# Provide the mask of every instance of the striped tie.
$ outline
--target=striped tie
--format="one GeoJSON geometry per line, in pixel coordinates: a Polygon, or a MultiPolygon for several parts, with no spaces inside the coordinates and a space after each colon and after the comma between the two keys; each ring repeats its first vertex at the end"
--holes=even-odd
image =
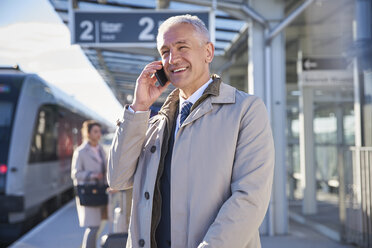
{"type": "Polygon", "coordinates": [[[189,101],[185,101],[182,105],[181,109],[180,118],[180,127],[181,127],[183,123],[189,114],[190,112],[190,110],[193,104],[190,102],[189,101]]]}

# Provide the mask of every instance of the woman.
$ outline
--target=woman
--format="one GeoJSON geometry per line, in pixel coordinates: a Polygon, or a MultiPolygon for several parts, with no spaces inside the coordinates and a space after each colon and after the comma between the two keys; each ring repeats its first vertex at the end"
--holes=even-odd
{"type": "MultiPolygon", "coordinates": [[[[84,141],[75,151],[73,156],[71,174],[75,186],[87,183],[91,183],[97,180],[101,181],[107,184],[106,179],[105,167],[106,163],[106,156],[102,147],[98,144],[101,137],[101,126],[97,121],[89,120],[84,122],[81,130],[84,141]]],[[[84,206],[80,205],[79,198],[76,196],[76,203],[80,226],[86,228],[83,239],[82,248],[95,248],[99,227],[101,223],[101,215],[106,208],[104,206],[92,207],[84,206]]]]}

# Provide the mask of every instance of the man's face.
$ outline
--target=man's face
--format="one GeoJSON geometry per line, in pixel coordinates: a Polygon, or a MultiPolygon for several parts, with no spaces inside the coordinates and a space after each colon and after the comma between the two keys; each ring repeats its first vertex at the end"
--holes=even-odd
{"type": "Polygon", "coordinates": [[[191,91],[191,93],[209,80],[209,63],[213,60],[214,49],[213,44],[209,42],[197,32],[191,24],[182,23],[174,25],[164,32],[162,36],[159,40],[158,46],[159,52],[162,58],[164,69],[169,80],[175,87],[185,91],[191,91]]]}

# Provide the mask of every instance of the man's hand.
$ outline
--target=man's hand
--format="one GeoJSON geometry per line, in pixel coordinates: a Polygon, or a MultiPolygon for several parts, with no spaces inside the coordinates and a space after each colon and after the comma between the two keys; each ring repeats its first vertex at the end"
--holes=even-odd
{"type": "Polygon", "coordinates": [[[161,61],[155,61],[148,64],[143,70],[136,82],[136,86],[135,91],[134,98],[133,102],[131,106],[134,111],[145,111],[149,110],[150,106],[155,102],[162,93],[168,86],[171,83],[168,81],[165,86],[155,86],[157,80],[153,73],[162,68],[162,64],[161,61]]]}

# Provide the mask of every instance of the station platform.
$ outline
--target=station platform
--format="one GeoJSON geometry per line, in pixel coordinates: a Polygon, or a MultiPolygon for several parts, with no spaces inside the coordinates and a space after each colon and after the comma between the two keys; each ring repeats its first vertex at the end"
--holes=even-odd
{"type": "MultiPolygon", "coordinates": [[[[48,248],[52,247],[57,248],[80,248],[85,229],[79,226],[75,200],[72,200],[64,206],[38,225],[12,244],[9,248],[48,248]]],[[[100,236],[104,235],[108,233],[108,226],[107,223],[101,227],[102,231],[100,236]]],[[[98,239],[96,248],[100,247],[99,243],[100,239],[98,239]]]]}
{"type": "MultiPolygon", "coordinates": [[[[48,218],[11,245],[10,248],[47,248],[51,247],[58,248],[80,248],[83,236],[84,228],[79,227],[77,213],[74,199],[67,204],[48,218]]],[[[290,215],[289,234],[280,236],[262,236],[261,238],[262,248],[295,248],[299,247],[304,248],[311,248],[315,247],[320,248],[352,248],[355,246],[346,245],[331,239],[313,228],[290,215]]],[[[103,227],[100,236],[107,234],[109,229],[107,222],[103,227]]],[[[100,248],[100,237],[97,242],[97,248],[100,248]]]]}
{"type": "Polygon", "coordinates": [[[262,248],[356,248],[354,246],[343,244],[332,239],[317,231],[312,227],[306,224],[303,224],[295,220],[290,217],[289,226],[289,231],[288,235],[266,236],[261,236],[261,242],[262,248]]]}

